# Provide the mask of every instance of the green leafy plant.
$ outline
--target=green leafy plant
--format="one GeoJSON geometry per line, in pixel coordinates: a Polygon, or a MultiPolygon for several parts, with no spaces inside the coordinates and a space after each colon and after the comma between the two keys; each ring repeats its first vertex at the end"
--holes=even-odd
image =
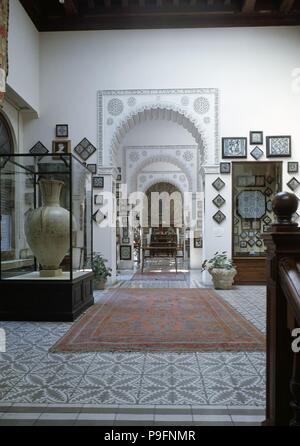
{"type": "Polygon", "coordinates": [[[232,259],[228,258],[227,253],[228,252],[224,251],[220,253],[216,252],[212,258],[208,260],[207,259],[203,262],[202,267],[202,271],[207,270],[209,271],[211,269],[216,268],[229,270],[235,267],[234,266],[232,259]]]}
{"type": "Polygon", "coordinates": [[[112,269],[106,266],[106,264],[107,260],[103,258],[103,256],[102,255],[98,253],[94,253],[91,262],[91,266],[93,273],[94,271],[95,279],[98,280],[107,280],[107,277],[111,277],[111,273],[112,269]]]}

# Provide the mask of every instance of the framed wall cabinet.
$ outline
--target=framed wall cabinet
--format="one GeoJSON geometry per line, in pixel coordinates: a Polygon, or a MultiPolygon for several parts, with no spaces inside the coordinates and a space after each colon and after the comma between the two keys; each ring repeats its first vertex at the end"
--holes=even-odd
{"type": "Polygon", "coordinates": [[[263,240],[263,233],[267,231],[270,225],[274,220],[274,216],[272,208],[272,201],[276,193],[282,190],[282,162],[268,162],[232,162],[232,250],[234,262],[237,266],[238,274],[234,283],[244,284],[265,283],[266,277],[265,252],[265,248],[263,240]]]}

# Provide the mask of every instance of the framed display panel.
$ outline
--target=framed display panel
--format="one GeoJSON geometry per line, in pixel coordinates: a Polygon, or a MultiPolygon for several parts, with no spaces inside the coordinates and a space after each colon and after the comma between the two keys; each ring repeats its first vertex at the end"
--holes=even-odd
{"type": "Polygon", "coordinates": [[[265,257],[265,249],[262,237],[263,228],[267,224],[271,224],[274,219],[272,208],[270,205],[274,197],[282,188],[282,162],[264,161],[259,163],[243,162],[232,162],[232,220],[233,224],[232,241],[232,249],[233,257],[265,257]],[[238,235],[239,241],[237,239],[238,235]]]}
{"type": "Polygon", "coordinates": [[[89,306],[93,304],[93,289],[92,285],[93,275],[90,265],[93,244],[92,223],[92,174],[83,164],[70,154],[57,155],[47,154],[16,154],[10,156],[0,168],[0,193],[1,227],[0,254],[1,265],[0,272],[0,295],[5,296],[0,302],[0,317],[9,320],[29,320],[72,321],[89,306]],[[31,203],[25,183],[30,178],[32,185],[31,203]],[[53,209],[57,218],[53,218],[53,209]]]}

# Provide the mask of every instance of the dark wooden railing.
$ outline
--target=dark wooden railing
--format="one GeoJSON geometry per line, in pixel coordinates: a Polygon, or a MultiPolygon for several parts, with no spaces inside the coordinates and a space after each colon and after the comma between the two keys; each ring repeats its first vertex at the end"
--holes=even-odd
{"type": "Polygon", "coordinates": [[[292,217],[298,207],[298,200],[295,195],[287,192],[281,192],[273,199],[273,208],[277,218],[277,222],[271,226],[268,232],[263,236],[267,250],[267,409],[265,425],[289,425],[300,426],[300,353],[293,352],[292,347],[293,338],[292,329],[300,327],[300,229],[297,224],[292,222],[292,217]]]}

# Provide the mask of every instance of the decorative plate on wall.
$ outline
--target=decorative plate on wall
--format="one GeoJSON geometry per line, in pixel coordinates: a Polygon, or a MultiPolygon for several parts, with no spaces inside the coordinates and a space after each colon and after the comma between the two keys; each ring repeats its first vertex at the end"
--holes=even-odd
{"type": "Polygon", "coordinates": [[[212,183],[212,186],[218,191],[220,191],[223,187],[224,189],[225,184],[223,180],[219,177],[212,183]]]}
{"type": "Polygon", "coordinates": [[[237,212],[239,216],[245,219],[259,219],[265,214],[266,210],[266,199],[263,193],[259,190],[243,191],[237,196],[237,212]]]}
{"type": "Polygon", "coordinates": [[[85,162],[95,151],[96,153],[96,149],[90,142],[87,138],[84,138],[74,149],[74,150],[85,162]]]}
{"type": "Polygon", "coordinates": [[[300,182],[294,177],[287,183],[287,186],[293,191],[295,191],[299,186],[300,182]]]}
{"type": "Polygon", "coordinates": [[[213,217],[214,220],[219,224],[221,224],[226,218],[226,216],[220,211],[218,211],[213,217]]]}
{"type": "Polygon", "coordinates": [[[256,160],[260,159],[263,155],[263,152],[259,147],[255,147],[250,153],[252,157],[256,160]]]}
{"type": "Polygon", "coordinates": [[[220,194],[214,198],[213,203],[214,203],[216,207],[220,208],[221,207],[225,204],[226,201],[220,194]]]}

